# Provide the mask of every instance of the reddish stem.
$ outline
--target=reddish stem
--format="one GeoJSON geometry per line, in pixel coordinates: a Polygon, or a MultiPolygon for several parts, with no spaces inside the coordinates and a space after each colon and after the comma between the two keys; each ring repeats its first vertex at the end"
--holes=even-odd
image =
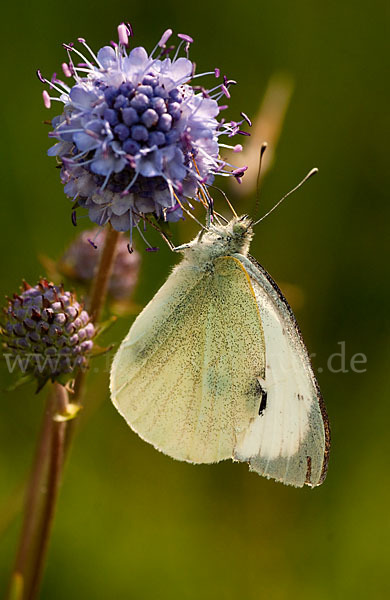
{"type": "MultiPolygon", "coordinates": [[[[51,447],[46,497],[46,501],[42,517],[42,526],[36,552],[30,591],[28,596],[25,596],[26,600],[32,600],[37,597],[44,570],[45,562],[50,535],[52,529],[63,467],[64,457],[64,444],[67,421],[60,422],[52,420],[51,447]]],[[[57,383],[53,383],[56,391],[57,410],[59,414],[63,413],[68,403],[68,394],[65,388],[57,383]]]]}

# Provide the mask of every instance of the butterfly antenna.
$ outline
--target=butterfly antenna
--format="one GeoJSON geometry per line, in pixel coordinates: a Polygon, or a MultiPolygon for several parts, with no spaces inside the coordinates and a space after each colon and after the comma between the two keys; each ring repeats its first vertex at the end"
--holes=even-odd
{"type": "MultiPolygon", "coordinates": [[[[213,207],[213,200],[206,187],[201,182],[199,187],[200,195],[200,200],[204,205],[207,209],[206,227],[209,228],[212,222],[214,210],[213,207]]],[[[198,175],[201,180],[200,170],[198,169],[194,155],[192,153],[192,160],[198,175]]]]}
{"type": "MultiPolygon", "coordinates": [[[[226,194],[222,189],[218,187],[213,185],[209,185],[208,187],[215,189],[220,192],[223,196],[225,200],[233,214],[234,217],[238,217],[238,216],[233,206],[229,200],[226,194]]],[[[228,222],[223,216],[222,218],[227,222],[228,222]]]]}
{"type": "Polygon", "coordinates": [[[262,221],[272,213],[285,199],[295,192],[314,175],[318,172],[318,168],[313,168],[299,183],[279,200],[269,211],[258,220],[252,226],[256,225],[262,221]]]}
{"type": "Polygon", "coordinates": [[[200,200],[206,209],[206,228],[209,229],[213,221],[215,215],[214,206],[214,202],[208,190],[204,184],[200,184],[200,187],[198,197],[200,197],[200,200]]]}
{"type": "Polygon", "coordinates": [[[169,239],[162,229],[159,227],[149,219],[146,215],[142,215],[138,213],[133,209],[133,213],[137,216],[138,216],[145,221],[154,229],[160,234],[163,239],[167,244],[172,251],[175,246],[174,245],[169,239]]]}
{"type": "Polygon", "coordinates": [[[267,142],[263,142],[260,149],[259,161],[257,177],[256,182],[256,200],[254,212],[255,216],[259,208],[260,202],[260,180],[263,158],[263,156],[268,146],[267,142]]]}
{"type": "Polygon", "coordinates": [[[189,210],[185,208],[180,200],[177,195],[173,192],[175,199],[179,205],[181,209],[201,227],[203,228],[201,229],[207,229],[189,210]]]}
{"type": "Polygon", "coordinates": [[[155,251],[159,249],[157,248],[153,248],[149,243],[146,238],[143,234],[139,226],[139,223],[135,223],[135,225],[141,238],[145,243],[147,246],[147,251],[155,251]]]}
{"type": "Polygon", "coordinates": [[[230,221],[227,219],[221,214],[215,211],[214,210],[214,215],[215,215],[217,220],[220,225],[222,224],[221,221],[226,224],[230,221]]]}

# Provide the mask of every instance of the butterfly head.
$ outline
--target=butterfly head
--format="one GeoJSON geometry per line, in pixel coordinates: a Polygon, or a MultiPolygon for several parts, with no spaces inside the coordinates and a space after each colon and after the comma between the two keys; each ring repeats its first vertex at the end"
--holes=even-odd
{"type": "Polygon", "coordinates": [[[225,225],[211,225],[207,230],[202,230],[194,240],[188,244],[175,248],[176,251],[182,251],[188,259],[192,260],[201,264],[206,264],[221,256],[227,256],[238,253],[245,255],[248,253],[250,242],[253,236],[252,226],[252,219],[245,215],[241,217],[235,217],[225,225]]]}

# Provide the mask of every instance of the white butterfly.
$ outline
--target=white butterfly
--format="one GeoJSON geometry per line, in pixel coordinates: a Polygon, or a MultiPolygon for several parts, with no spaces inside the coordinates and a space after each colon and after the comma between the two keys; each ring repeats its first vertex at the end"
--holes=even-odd
{"type": "Polygon", "coordinates": [[[249,463],[251,469],[264,476],[295,486],[318,486],[326,476],[330,438],[326,411],[297,322],[285,298],[272,278],[247,252],[253,235],[250,218],[235,217],[225,225],[211,225],[188,244],[175,248],[185,256],[155,296],[137,318],[114,358],[111,374],[112,401],[133,430],[159,450],[177,459],[193,463],[214,463],[228,458],[249,463]]]}

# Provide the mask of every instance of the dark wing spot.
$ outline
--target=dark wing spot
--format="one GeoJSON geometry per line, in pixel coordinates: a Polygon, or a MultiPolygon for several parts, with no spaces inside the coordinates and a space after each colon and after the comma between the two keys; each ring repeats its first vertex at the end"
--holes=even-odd
{"type": "Polygon", "coordinates": [[[259,410],[259,416],[262,416],[266,408],[267,404],[267,392],[264,390],[262,390],[262,394],[261,399],[259,410]]]}
{"type": "Polygon", "coordinates": [[[267,392],[258,379],[256,381],[256,390],[257,394],[261,397],[260,403],[259,410],[258,412],[259,416],[262,416],[266,408],[267,404],[267,392]]]}
{"type": "Polygon", "coordinates": [[[307,484],[311,484],[311,470],[312,460],[310,456],[307,456],[307,467],[305,483],[307,484]]]}

